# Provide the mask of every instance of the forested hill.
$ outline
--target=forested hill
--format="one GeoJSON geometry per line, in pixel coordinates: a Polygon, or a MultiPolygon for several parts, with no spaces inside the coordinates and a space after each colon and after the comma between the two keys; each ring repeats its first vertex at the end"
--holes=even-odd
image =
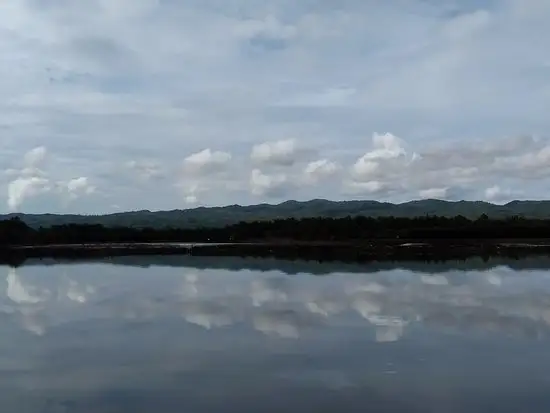
{"type": "Polygon", "coordinates": [[[242,221],[253,221],[292,218],[322,217],[333,218],[360,216],[381,217],[389,216],[410,218],[428,215],[434,216],[453,217],[460,215],[473,220],[483,214],[493,219],[505,218],[515,216],[537,219],[550,219],[550,201],[513,201],[504,205],[498,205],[477,201],[462,201],[454,202],[438,200],[425,200],[396,204],[373,201],[340,201],[313,200],[305,202],[289,201],[277,205],[263,204],[248,206],[233,205],[224,207],[202,207],[192,209],[154,212],[148,211],[137,211],[95,216],[45,214],[41,215],[19,214],[0,215],[0,220],[18,217],[30,226],[36,228],[41,226],[46,227],[71,223],[78,224],[99,224],[109,227],[117,226],[146,228],[157,228],[167,227],[178,228],[219,227],[235,224],[242,221]]]}

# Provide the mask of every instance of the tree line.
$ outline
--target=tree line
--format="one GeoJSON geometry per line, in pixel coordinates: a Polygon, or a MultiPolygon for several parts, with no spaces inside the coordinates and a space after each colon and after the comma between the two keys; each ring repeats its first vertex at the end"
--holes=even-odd
{"type": "Polygon", "coordinates": [[[166,242],[251,242],[274,241],[319,241],[344,242],[374,239],[395,239],[424,240],[445,238],[449,239],[542,238],[550,238],[550,220],[529,219],[520,217],[513,217],[506,219],[491,219],[485,214],[474,220],[459,216],[452,218],[433,216],[410,218],[386,217],[375,218],[362,216],[339,218],[327,218],[281,219],[240,223],[218,228],[195,228],[185,229],[165,227],[160,229],[148,228],[108,227],[98,224],[91,225],[75,224],[57,225],[49,227],[32,228],[19,218],[0,221],[0,245],[35,245],[121,242],[129,243],[166,242]]]}

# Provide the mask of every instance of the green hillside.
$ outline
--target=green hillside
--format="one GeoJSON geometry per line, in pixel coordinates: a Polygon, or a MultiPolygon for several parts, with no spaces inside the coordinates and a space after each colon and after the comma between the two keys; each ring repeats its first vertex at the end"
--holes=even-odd
{"type": "Polygon", "coordinates": [[[528,218],[550,218],[550,201],[513,201],[502,206],[480,201],[462,201],[422,200],[396,204],[373,201],[332,201],[316,199],[307,202],[289,201],[276,205],[262,204],[246,206],[234,205],[222,207],[201,207],[193,209],[151,212],[146,210],[94,216],[87,215],[21,214],[0,215],[0,219],[19,217],[32,227],[47,226],[70,223],[85,224],[102,224],[106,226],[149,227],[159,228],[168,226],[181,228],[218,227],[245,221],[268,220],[280,218],[327,217],[334,218],[359,215],[377,217],[381,216],[414,217],[427,215],[452,216],[462,215],[468,218],[476,218],[485,213],[491,218],[504,218],[516,215],[528,218]]]}

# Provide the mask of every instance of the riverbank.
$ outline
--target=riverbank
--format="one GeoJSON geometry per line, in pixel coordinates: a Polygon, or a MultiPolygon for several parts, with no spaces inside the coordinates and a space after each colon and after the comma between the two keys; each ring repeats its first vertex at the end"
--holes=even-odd
{"type": "Polygon", "coordinates": [[[0,262],[15,265],[22,263],[27,259],[34,258],[72,259],[150,255],[186,255],[210,257],[223,256],[258,257],[298,260],[357,262],[392,261],[432,261],[463,260],[474,257],[503,257],[517,259],[534,255],[550,255],[550,240],[545,239],[517,240],[511,239],[479,240],[447,239],[418,241],[398,240],[393,239],[359,243],[303,242],[292,242],[288,241],[244,243],[110,243],[76,244],[59,244],[31,246],[13,246],[0,249],[0,262]]]}

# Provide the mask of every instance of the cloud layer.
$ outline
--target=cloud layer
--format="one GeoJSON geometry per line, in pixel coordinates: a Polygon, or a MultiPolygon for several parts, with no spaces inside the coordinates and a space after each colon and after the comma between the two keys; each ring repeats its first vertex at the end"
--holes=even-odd
{"type": "Polygon", "coordinates": [[[543,0],[504,0],[500,2],[411,1],[405,5],[370,1],[351,0],[340,3],[275,0],[266,5],[246,0],[171,2],[144,0],[114,2],[91,0],[84,3],[21,1],[0,4],[0,51],[5,62],[0,69],[1,191],[5,196],[0,212],[20,210],[31,212],[107,212],[120,209],[174,209],[192,204],[213,205],[313,198],[373,198],[400,202],[416,198],[481,199],[502,202],[515,198],[544,198],[550,171],[550,148],[547,109],[550,105],[550,56],[542,39],[549,37],[550,4],[543,0]]]}

